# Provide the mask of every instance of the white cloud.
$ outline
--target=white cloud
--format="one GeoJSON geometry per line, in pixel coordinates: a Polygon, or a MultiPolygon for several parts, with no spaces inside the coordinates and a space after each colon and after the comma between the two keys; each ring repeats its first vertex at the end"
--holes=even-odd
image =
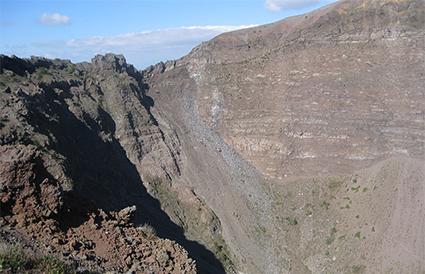
{"type": "MultiPolygon", "coordinates": [[[[73,39],[66,42],[64,46],[75,56],[88,60],[96,54],[111,52],[124,54],[128,62],[133,64],[138,68],[144,68],[149,65],[153,65],[160,61],[177,59],[189,53],[192,48],[204,41],[207,41],[224,32],[232,31],[244,28],[254,27],[255,25],[243,26],[195,26],[176,28],[130,33],[114,36],[96,36],[83,39],[73,39]]],[[[48,47],[52,47],[60,44],[59,41],[55,43],[48,43],[48,41],[38,42],[38,45],[44,45],[48,47]]]]}
{"type": "Polygon", "coordinates": [[[176,28],[158,30],[124,34],[115,36],[98,36],[82,39],[75,40],[73,39],[68,41],[66,45],[70,47],[103,47],[101,48],[110,47],[133,47],[142,49],[152,47],[161,47],[185,45],[189,43],[200,42],[211,39],[215,36],[221,33],[255,26],[256,25],[244,26],[196,26],[176,28]]]}
{"type": "Polygon", "coordinates": [[[58,40],[54,41],[36,41],[31,44],[37,47],[41,47],[56,48],[63,48],[65,44],[66,43],[62,40],[58,40]]]}
{"type": "Polygon", "coordinates": [[[71,18],[65,15],[61,15],[57,13],[52,13],[54,14],[48,13],[44,13],[40,16],[42,17],[38,20],[36,20],[37,23],[45,25],[52,26],[67,25],[71,23],[71,18]]]}
{"type": "Polygon", "coordinates": [[[130,33],[113,36],[97,36],[80,39],[73,39],[66,41],[61,40],[45,41],[36,41],[31,44],[32,48],[32,54],[43,56],[50,56],[55,58],[70,59],[74,62],[88,61],[97,54],[104,54],[110,52],[124,55],[129,63],[135,65],[136,68],[142,69],[162,61],[172,60],[177,59],[189,53],[192,49],[203,41],[207,41],[224,32],[232,31],[244,28],[255,27],[256,25],[243,25],[239,26],[195,26],[130,33]]]}
{"type": "Polygon", "coordinates": [[[266,0],[264,4],[264,7],[268,10],[276,12],[278,11],[287,10],[293,10],[306,8],[314,6],[319,4],[322,2],[327,2],[329,3],[339,1],[337,0],[325,0],[327,1],[319,0],[266,0]]]}
{"type": "Polygon", "coordinates": [[[230,26],[222,25],[220,26],[196,26],[186,27],[182,27],[182,29],[194,29],[213,30],[221,33],[222,32],[228,32],[246,28],[249,28],[254,27],[259,25],[248,25],[234,26],[230,26]]]}

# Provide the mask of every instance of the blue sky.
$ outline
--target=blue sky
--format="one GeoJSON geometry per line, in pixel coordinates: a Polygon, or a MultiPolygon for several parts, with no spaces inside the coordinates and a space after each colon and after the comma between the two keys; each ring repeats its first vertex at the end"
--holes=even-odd
{"type": "Polygon", "coordinates": [[[111,52],[124,55],[129,63],[134,64],[137,69],[142,69],[160,62],[179,58],[189,53],[192,48],[204,41],[208,41],[220,33],[247,27],[275,22],[290,16],[306,13],[336,0],[205,0],[123,0],[119,1],[109,0],[102,1],[88,0],[67,1],[63,0],[51,1],[23,1],[19,0],[9,1],[0,0],[0,52],[9,56],[14,55],[25,58],[34,55],[50,58],[69,59],[73,62],[89,61],[95,55],[111,52]]]}

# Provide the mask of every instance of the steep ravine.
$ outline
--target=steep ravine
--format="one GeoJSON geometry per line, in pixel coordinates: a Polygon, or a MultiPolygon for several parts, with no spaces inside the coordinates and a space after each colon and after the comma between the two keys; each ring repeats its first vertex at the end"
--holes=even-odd
{"type": "MultiPolygon", "coordinates": [[[[54,212],[35,217],[37,222],[53,222],[56,227],[52,233],[44,236],[55,237],[56,233],[68,233],[71,227],[84,229],[84,225],[97,210],[116,212],[130,206],[136,206],[135,225],[147,223],[155,228],[158,236],[171,239],[181,244],[195,260],[199,271],[211,273],[224,272],[223,266],[216,258],[225,244],[220,235],[220,223],[215,215],[194,193],[183,187],[178,187],[181,165],[181,146],[175,133],[168,125],[154,118],[152,101],[144,92],[140,74],[119,55],[109,54],[93,58],[92,63],[73,64],[67,61],[39,58],[25,59],[1,57],[2,108],[1,143],[4,153],[2,159],[2,216],[5,224],[14,227],[17,219],[24,217],[27,204],[19,202],[32,192],[35,199],[47,199],[48,203],[40,203],[35,209],[44,212],[46,207],[56,208],[54,212]],[[5,168],[15,161],[25,161],[26,154],[18,151],[35,150],[36,156],[31,158],[43,171],[39,182],[12,180],[14,169],[5,168]],[[34,192],[30,189],[42,181],[44,175],[55,192],[34,192]],[[79,221],[68,223],[69,217],[62,216],[67,204],[75,204],[76,209],[70,209],[79,221]],[[91,201],[93,208],[85,212],[78,208],[78,199],[91,201]],[[209,250],[198,242],[208,245],[209,250]]],[[[17,226],[21,232],[32,231],[34,223],[26,222],[17,226]]],[[[56,248],[60,249],[67,245],[68,240],[64,238],[56,248]]],[[[121,267],[122,271],[133,266],[131,262],[121,267]]],[[[107,269],[111,266],[98,265],[107,269]]],[[[229,260],[223,256],[223,261],[229,260]]]]}
{"type": "MultiPolygon", "coordinates": [[[[182,174],[188,177],[192,187],[216,213],[221,222],[226,241],[233,252],[234,258],[241,271],[249,273],[256,272],[274,273],[278,271],[276,251],[276,246],[271,238],[263,234],[265,229],[273,231],[274,221],[270,206],[270,199],[264,188],[268,181],[253,167],[215,133],[203,124],[198,113],[195,99],[196,81],[186,69],[176,69],[169,72],[174,81],[168,81],[168,86],[160,87],[163,81],[160,77],[155,83],[148,83],[153,87],[149,94],[156,100],[162,104],[157,106],[167,119],[173,120],[176,126],[179,138],[184,144],[187,161],[182,174]],[[182,86],[179,81],[183,78],[186,84],[182,86]],[[160,98],[163,93],[168,99],[160,98]],[[168,90],[163,92],[163,88],[168,90]]],[[[154,70],[164,70],[163,64],[159,64],[154,70]]]]}

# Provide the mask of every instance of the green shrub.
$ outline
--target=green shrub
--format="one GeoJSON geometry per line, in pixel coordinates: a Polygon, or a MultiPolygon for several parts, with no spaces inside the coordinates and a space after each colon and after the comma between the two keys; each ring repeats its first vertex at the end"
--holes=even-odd
{"type": "Polygon", "coordinates": [[[40,142],[36,139],[34,139],[33,142],[34,146],[38,147],[36,148],[41,148],[41,146],[40,142]]]}
{"type": "Polygon", "coordinates": [[[42,79],[43,75],[47,75],[48,74],[48,70],[44,67],[38,67],[36,70],[36,75],[38,79],[42,79]]]}
{"type": "Polygon", "coordinates": [[[324,200],[321,206],[322,208],[324,206],[326,209],[327,211],[329,209],[330,203],[329,203],[325,201],[324,200]]]}
{"type": "Polygon", "coordinates": [[[356,192],[357,193],[359,191],[360,185],[356,187],[357,188],[353,187],[351,189],[351,190],[356,192]]]}
{"type": "Polygon", "coordinates": [[[353,265],[352,268],[354,273],[358,273],[362,271],[364,268],[364,266],[360,265],[353,265]]]}
{"type": "Polygon", "coordinates": [[[94,80],[95,79],[94,76],[93,76],[89,74],[87,74],[86,77],[87,79],[91,79],[94,80]]]}
{"type": "Polygon", "coordinates": [[[0,272],[11,273],[35,273],[58,274],[75,274],[76,272],[74,268],[65,264],[54,257],[50,256],[38,257],[33,255],[29,255],[23,251],[17,246],[9,246],[0,251],[0,272]]]}
{"type": "Polygon", "coordinates": [[[4,79],[5,80],[0,80],[0,86],[1,88],[6,87],[9,82],[8,80],[4,79]]]}
{"type": "Polygon", "coordinates": [[[228,267],[233,265],[233,263],[231,259],[231,254],[227,246],[227,245],[221,235],[219,234],[217,238],[217,241],[214,242],[214,252],[216,255],[216,256],[224,266],[228,267]]]}
{"type": "Polygon", "coordinates": [[[287,217],[284,219],[288,221],[290,225],[297,225],[298,223],[296,219],[297,218],[292,219],[289,217],[287,217]]]}
{"type": "Polygon", "coordinates": [[[75,67],[72,65],[71,65],[65,69],[69,74],[71,74],[75,71],[75,67]]]}

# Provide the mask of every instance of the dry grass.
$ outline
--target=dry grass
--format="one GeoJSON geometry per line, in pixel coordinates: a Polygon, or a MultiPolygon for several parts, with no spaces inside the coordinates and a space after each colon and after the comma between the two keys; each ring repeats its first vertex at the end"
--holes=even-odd
{"type": "Polygon", "coordinates": [[[19,245],[9,245],[3,243],[0,247],[0,272],[5,273],[35,273],[58,274],[72,274],[77,273],[75,268],[71,266],[67,265],[58,259],[52,256],[38,256],[26,251],[19,245]]]}

